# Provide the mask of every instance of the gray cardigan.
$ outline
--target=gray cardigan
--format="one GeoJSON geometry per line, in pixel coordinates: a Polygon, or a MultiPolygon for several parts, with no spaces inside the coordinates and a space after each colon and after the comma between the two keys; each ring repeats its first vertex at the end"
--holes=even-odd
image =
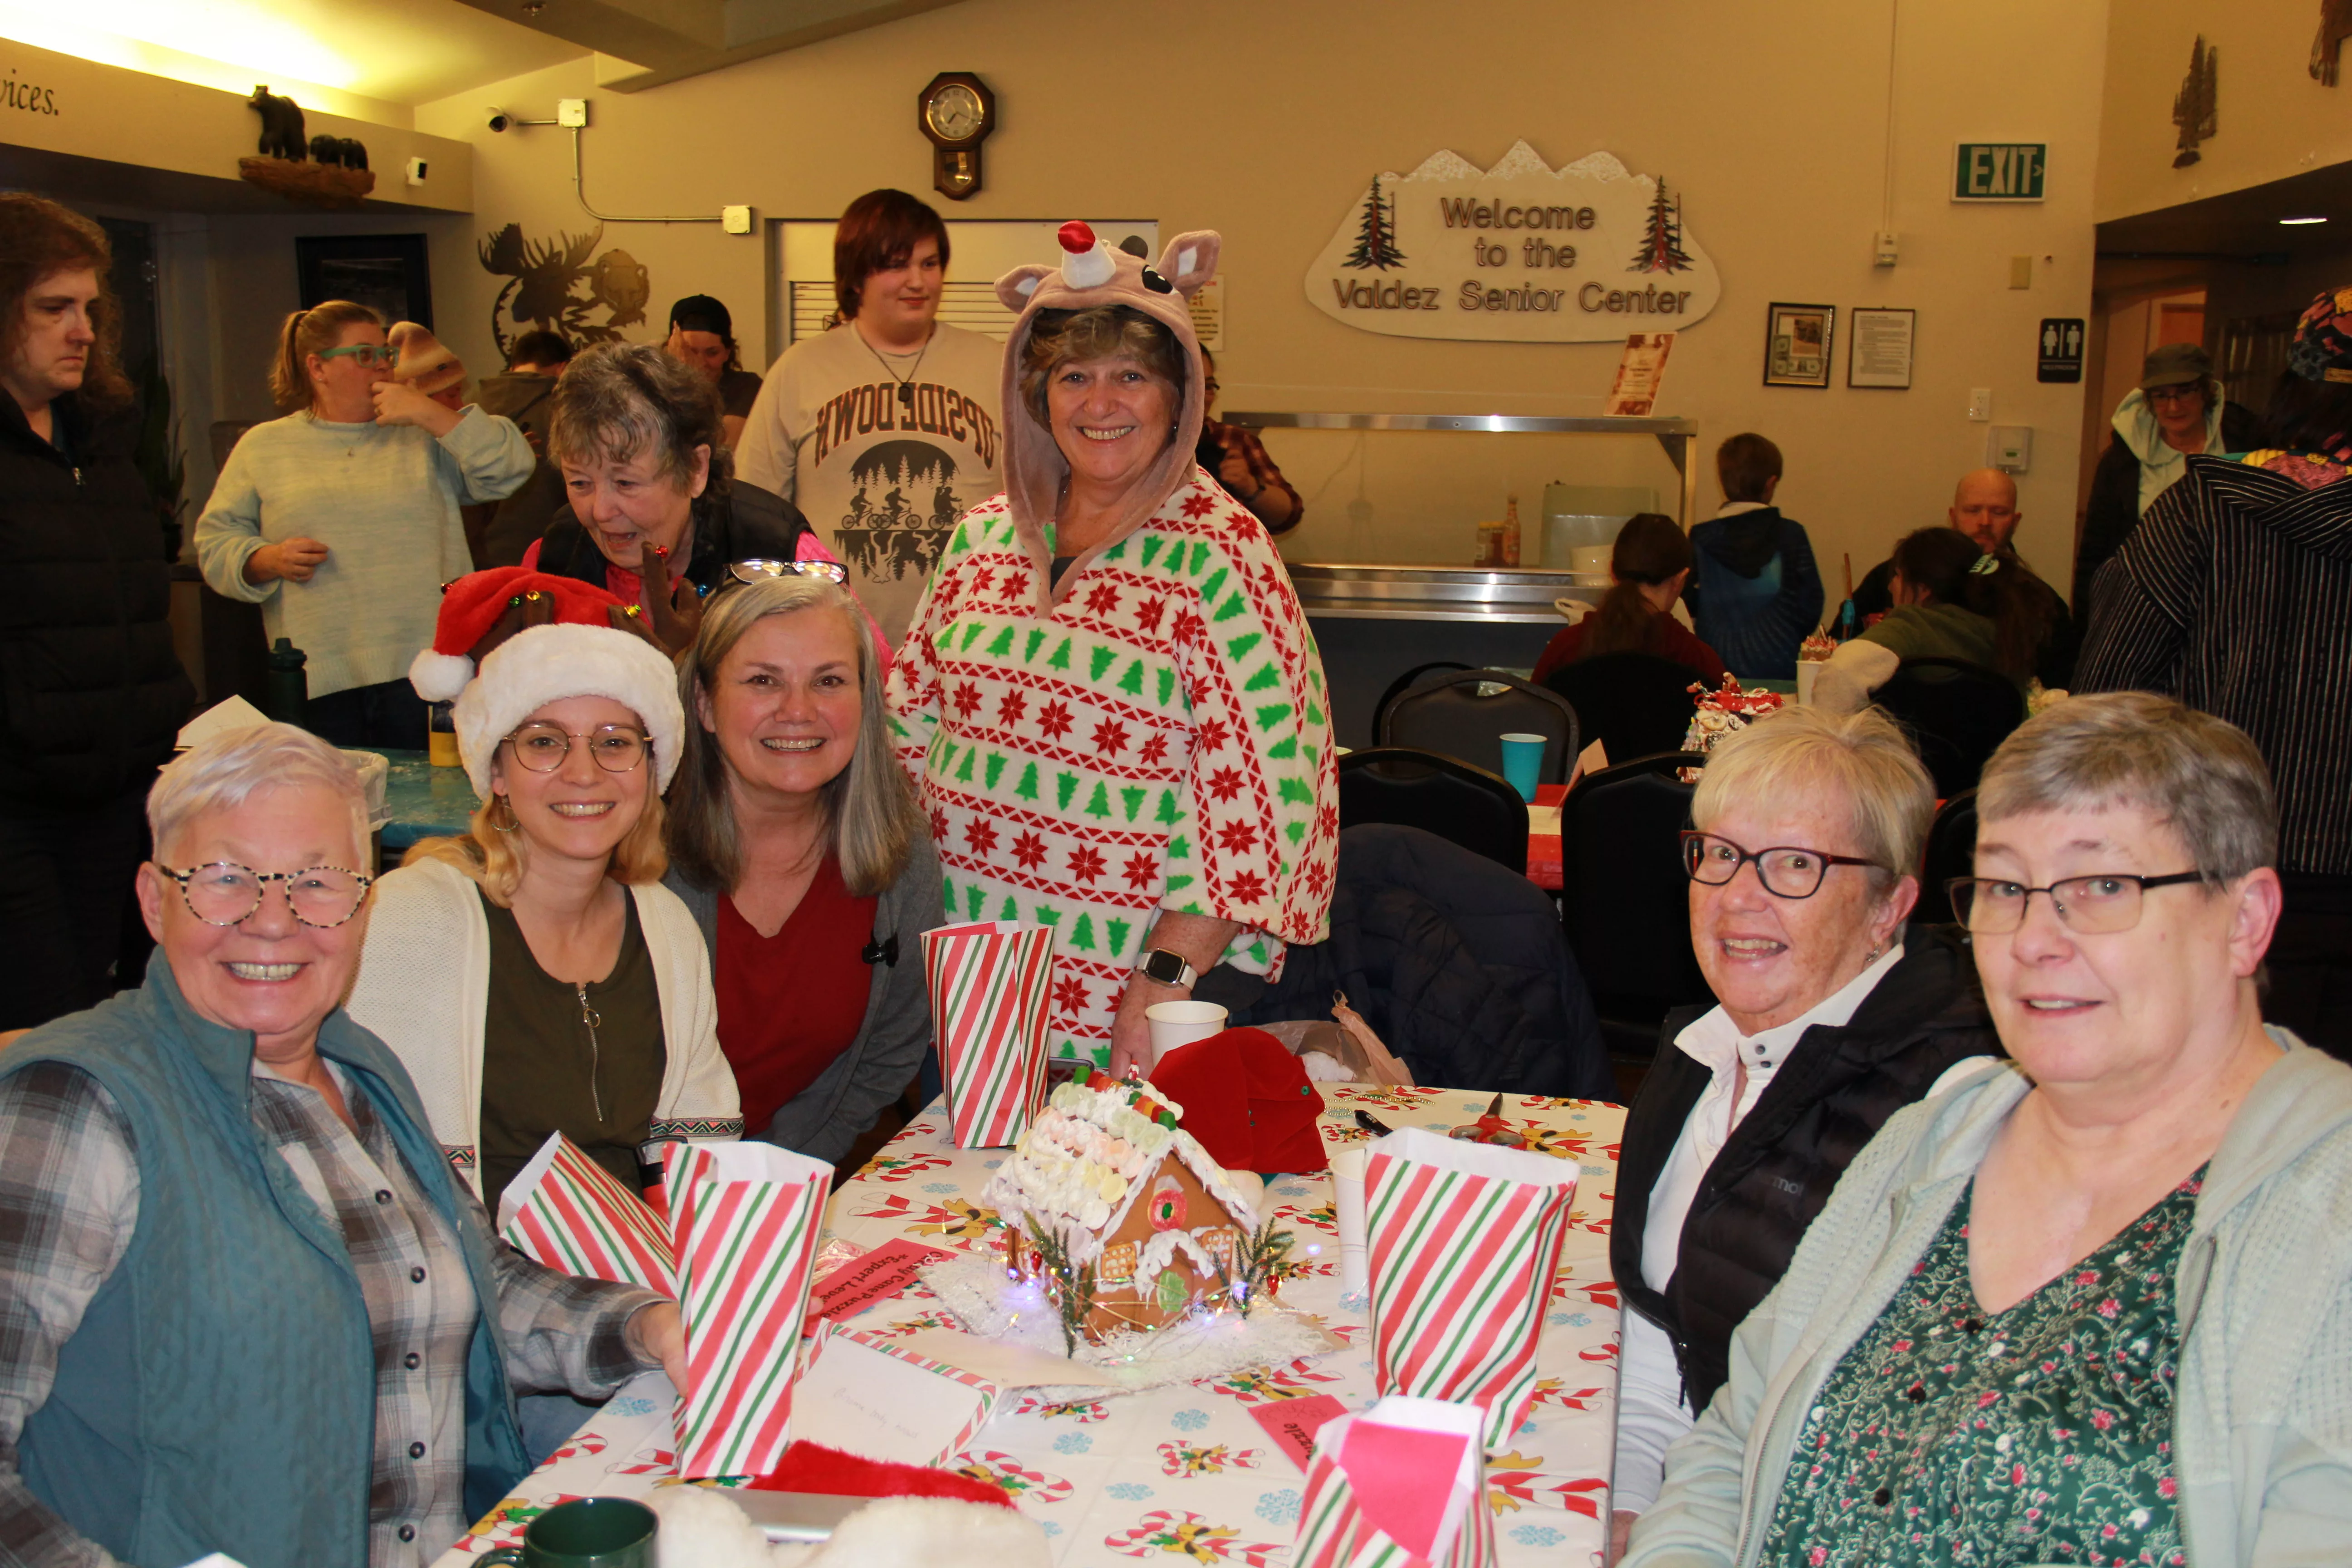
{"type": "MultiPolygon", "coordinates": [[[[932,1024],[920,935],[944,923],[940,870],[928,832],[911,835],[908,862],[899,878],[878,896],[873,939],[886,947],[896,942],[896,962],[874,963],[865,1018],[854,1041],[808,1087],[780,1109],[765,1130],[746,1128],[746,1137],[779,1144],[827,1162],[837,1162],[913,1079],[932,1041],[932,1024]]],[[[663,883],[685,901],[710,952],[715,979],[718,891],[693,888],[674,867],[663,883]]]]}

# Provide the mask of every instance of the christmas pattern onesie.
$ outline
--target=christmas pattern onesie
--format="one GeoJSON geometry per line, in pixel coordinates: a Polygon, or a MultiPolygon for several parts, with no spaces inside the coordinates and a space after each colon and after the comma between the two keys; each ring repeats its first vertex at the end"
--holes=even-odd
{"type": "Polygon", "coordinates": [[[1054,927],[1056,936],[1050,1026],[1053,1055],[1107,1065],[1111,1022],[1158,909],[1239,922],[1223,960],[1244,972],[1278,975],[1285,944],[1325,940],[1337,852],[1337,789],[1324,674],[1305,617],[1264,527],[1196,468],[1146,521],[1070,574],[1048,613],[1041,563],[1024,552],[1003,496],[968,512],[950,539],[889,677],[889,701],[900,759],[917,780],[941,863],[951,921],[1020,920],[1054,927]]]}

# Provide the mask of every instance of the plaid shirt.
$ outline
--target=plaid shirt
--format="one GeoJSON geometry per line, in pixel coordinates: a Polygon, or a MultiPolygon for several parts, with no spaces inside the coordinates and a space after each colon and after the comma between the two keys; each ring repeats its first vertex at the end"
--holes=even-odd
{"type": "MultiPolygon", "coordinates": [[[[454,1231],[425,1197],[373,1110],[331,1062],[356,1128],[344,1124],[317,1091],[281,1079],[256,1061],[252,1120],[278,1147],[300,1185],[342,1229],[373,1332],[376,1395],[369,1568],[417,1568],[464,1533],[465,1360],[478,1309],[454,1231]]],[[[0,1562],[37,1568],[105,1568],[118,1561],[40,1503],[17,1473],[17,1447],[26,1421],[47,1398],[61,1347],[73,1336],[89,1302],[123,1257],[139,1218],[140,1174],[127,1126],[110,1096],[88,1074],[60,1064],[42,1064],[0,1082],[0,1562]]],[[[651,1363],[635,1350],[625,1325],[656,1294],[555,1273],[493,1240],[498,1318],[509,1348],[508,1375],[519,1392],[562,1390],[596,1398],[651,1363]]],[[[474,1224],[488,1221],[469,1194],[474,1224]]]]}
{"type": "MultiPolygon", "coordinates": [[[[1217,443],[1228,457],[1239,457],[1245,464],[1251,476],[1251,496],[1234,495],[1247,506],[1265,489],[1274,489],[1288,494],[1290,505],[1289,516],[1280,525],[1265,524],[1268,533],[1285,533],[1297,526],[1303,517],[1303,500],[1297,490],[1284,477],[1254,429],[1209,420],[1203,426],[1204,437],[1217,443]]],[[[1224,482],[1221,474],[1213,467],[1211,476],[1222,488],[1224,482]]]]}

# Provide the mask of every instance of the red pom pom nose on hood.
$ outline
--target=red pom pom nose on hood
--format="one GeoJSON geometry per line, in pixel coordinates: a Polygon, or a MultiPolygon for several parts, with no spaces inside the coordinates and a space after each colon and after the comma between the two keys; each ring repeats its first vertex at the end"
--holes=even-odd
{"type": "Polygon", "coordinates": [[[1057,232],[1058,244],[1065,251],[1074,255],[1092,250],[1098,242],[1089,225],[1080,220],[1073,220],[1061,225],[1057,232]]]}

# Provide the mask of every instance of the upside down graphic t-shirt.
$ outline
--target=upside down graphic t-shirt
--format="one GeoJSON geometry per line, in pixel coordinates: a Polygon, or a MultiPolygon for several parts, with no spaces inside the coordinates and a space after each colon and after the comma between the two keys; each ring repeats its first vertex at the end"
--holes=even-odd
{"type": "Polygon", "coordinates": [[[773,365],[748,418],[735,458],[741,477],[795,503],[851,572],[851,584],[894,647],[903,638],[914,607],[959,516],[1002,489],[999,404],[1003,346],[988,336],[940,323],[919,353],[885,353],[871,348],[854,325],[846,324],[794,344],[773,365]]]}

